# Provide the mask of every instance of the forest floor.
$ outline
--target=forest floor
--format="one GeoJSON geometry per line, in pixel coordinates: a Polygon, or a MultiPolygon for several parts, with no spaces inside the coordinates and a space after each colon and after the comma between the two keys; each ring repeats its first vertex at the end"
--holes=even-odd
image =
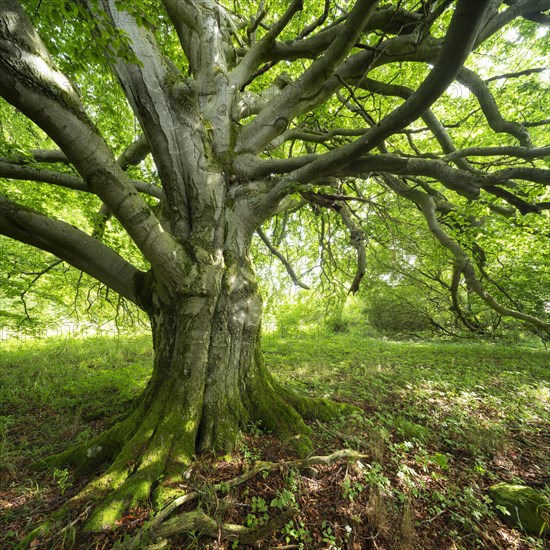
{"type": "MultiPolygon", "coordinates": [[[[289,447],[253,425],[232,457],[199,457],[188,472],[182,492],[198,491],[200,507],[218,521],[258,527],[290,507],[297,512],[286,524],[263,540],[257,548],[352,549],[440,549],[455,548],[544,549],[550,542],[508,528],[496,515],[487,496],[487,488],[498,481],[514,481],[547,489],[550,483],[550,354],[542,349],[485,344],[385,342],[348,334],[288,339],[265,337],[264,350],[267,363],[279,380],[302,393],[352,403],[363,411],[328,424],[312,423],[315,455],[326,455],[345,447],[367,455],[359,461],[340,461],[303,470],[285,468],[260,474],[222,494],[213,490],[214,484],[234,478],[252,467],[256,460],[282,461],[295,459],[289,447]]],[[[37,473],[29,468],[32,462],[91,437],[110,424],[143,388],[149,375],[152,355],[149,337],[3,342],[0,363],[0,548],[11,548],[86,483],[67,469],[37,473]]],[[[31,541],[30,548],[111,548],[134,534],[144,522],[150,510],[131,510],[114,531],[92,536],[80,535],[78,519],[55,538],[31,541]]],[[[172,538],[166,547],[197,549],[239,548],[238,544],[204,537],[194,532],[172,538]]]]}

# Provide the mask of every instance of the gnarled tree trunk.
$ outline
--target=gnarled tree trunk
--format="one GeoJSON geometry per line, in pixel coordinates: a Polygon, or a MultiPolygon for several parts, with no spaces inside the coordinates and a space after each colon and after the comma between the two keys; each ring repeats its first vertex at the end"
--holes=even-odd
{"type": "MultiPolygon", "coordinates": [[[[251,235],[236,231],[225,240],[225,249],[219,252],[202,250],[202,258],[217,258],[216,262],[208,264],[197,260],[194,280],[181,281],[180,291],[165,298],[165,289],[149,279],[152,290],[149,308],[155,356],[152,375],[143,393],[123,420],[93,440],[46,460],[51,465],[72,466],[81,471],[92,471],[108,464],[108,469],[76,499],[104,497],[87,525],[92,530],[109,528],[128,509],[148,501],[151,494],[161,501],[170,494],[170,485],[178,481],[198,451],[232,451],[241,431],[252,423],[289,441],[300,456],[311,452],[310,429],[304,422],[304,417],[313,416],[327,417],[335,412],[335,405],[323,400],[299,397],[284,389],[271,377],[264,365],[260,349],[262,301],[248,255],[251,235]]],[[[227,209],[226,226],[231,227],[235,214],[227,209]]]]}

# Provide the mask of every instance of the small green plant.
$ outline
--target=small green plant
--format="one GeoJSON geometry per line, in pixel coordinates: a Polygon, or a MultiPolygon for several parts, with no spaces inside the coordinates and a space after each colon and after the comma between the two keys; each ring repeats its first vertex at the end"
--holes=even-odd
{"type": "Polygon", "coordinates": [[[254,496],[251,500],[251,512],[247,514],[245,522],[247,526],[251,528],[255,528],[260,526],[266,523],[269,518],[267,504],[265,500],[261,497],[254,496]]]}
{"type": "Polygon", "coordinates": [[[249,463],[253,463],[259,459],[261,455],[259,450],[255,447],[253,445],[249,445],[246,440],[242,440],[240,444],[240,450],[244,461],[249,463]]]}
{"type": "Polygon", "coordinates": [[[303,550],[306,546],[306,545],[312,541],[311,533],[305,526],[303,521],[294,520],[289,522],[285,525],[281,531],[285,538],[287,544],[295,540],[298,544],[298,549],[303,550]]]}
{"type": "Polygon", "coordinates": [[[478,473],[476,474],[484,475],[488,472],[487,467],[487,465],[485,461],[479,458],[476,458],[475,462],[472,468],[473,472],[478,473]]]}
{"type": "Polygon", "coordinates": [[[257,421],[259,422],[250,422],[247,427],[247,432],[250,436],[255,437],[260,437],[262,436],[264,432],[262,429],[261,425],[261,421],[257,421]]]}
{"type": "Polygon", "coordinates": [[[341,484],[343,496],[346,500],[353,501],[365,490],[365,485],[357,481],[353,481],[347,474],[341,484]]]}
{"type": "Polygon", "coordinates": [[[328,545],[329,549],[337,549],[336,542],[336,537],[332,528],[330,524],[325,520],[323,520],[322,525],[322,541],[328,545]]]}
{"type": "Polygon", "coordinates": [[[73,484],[70,478],[70,474],[67,468],[63,469],[54,468],[52,475],[58,486],[60,488],[61,494],[64,494],[68,488],[72,487],[73,484]]]}
{"type": "Polygon", "coordinates": [[[93,434],[93,432],[91,428],[90,427],[86,427],[76,435],[74,439],[76,443],[85,442],[90,440],[93,434]]]}
{"type": "Polygon", "coordinates": [[[296,505],[296,498],[293,492],[285,488],[278,492],[276,497],[271,501],[270,506],[276,508],[283,510],[290,508],[296,505]]]}
{"type": "Polygon", "coordinates": [[[390,485],[390,481],[383,473],[383,468],[378,462],[372,462],[374,463],[364,466],[363,467],[363,477],[366,483],[379,489],[384,492],[388,491],[390,485]]]}
{"type": "Polygon", "coordinates": [[[441,469],[445,471],[449,469],[448,463],[449,459],[447,455],[440,453],[435,453],[431,458],[441,469]]]}
{"type": "Polygon", "coordinates": [[[186,546],[187,550],[198,550],[202,547],[201,546],[199,542],[199,534],[194,530],[191,531],[186,534],[189,540],[189,543],[187,547],[186,546]]]}
{"type": "Polygon", "coordinates": [[[230,491],[231,487],[228,483],[224,482],[220,482],[218,491],[220,495],[227,495],[230,491]]]}
{"type": "Polygon", "coordinates": [[[301,476],[298,470],[293,468],[290,469],[286,478],[286,484],[290,490],[295,493],[300,490],[301,480],[301,476]]]}
{"type": "Polygon", "coordinates": [[[395,427],[402,436],[404,438],[424,442],[428,440],[430,436],[430,431],[426,427],[403,417],[399,416],[395,418],[394,423],[395,427]]]}

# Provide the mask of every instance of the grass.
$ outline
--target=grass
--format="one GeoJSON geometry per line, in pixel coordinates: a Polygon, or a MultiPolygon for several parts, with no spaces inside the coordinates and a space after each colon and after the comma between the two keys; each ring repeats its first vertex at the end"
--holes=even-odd
{"type": "Polygon", "coordinates": [[[446,449],[468,450],[474,453],[491,450],[515,431],[528,436],[547,435],[550,412],[550,356],[546,351],[485,344],[414,343],[390,342],[359,338],[355,335],[340,335],[320,340],[282,341],[269,339],[264,346],[267,361],[276,374],[299,390],[353,402],[370,411],[378,425],[399,433],[405,438],[438,443],[446,449]]]}
{"type": "MultiPolygon", "coordinates": [[[[364,412],[326,424],[315,424],[315,442],[321,455],[346,445],[371,455],[369,463],[325,470],[323,480],[279,480],[276,493],[269,493],[269,479],[232,497],[239,499],[235,520],[242,509],[242,522],[261,520],[257,502],[279,503],[289,490],[301,510],[300,517],[275,536],[279,544],[301,544],[306,548],[543,548],[543,541],[512,530],[497,520],[485,496],[487,487],[498,481],[517,480],[528,483],[548,483],[550,474],[550,355],[544,350],[485,344],[468,344],[385,342],[349,334],[292,340],[270,337],[263,342],[266,361],[276,376],[299,392],[351,402],[364,412]]],[[[150,373],[152,351],[149,337],[3,342],[0,366],[0,547],[11,548],[29,528],[82,486],[68,470],[37,474],[28,468],[30,463],[93,435],[113,423],[143,388],[150,373]]],[[[257,433],[241,442],[239,461],[246,462],[273,452],[274,442],[257,433]]],[[[190,537],[178,541],[176,547],[194,547],[190,537]]],[[[108,548],[114,539],[110,538],[102,547],[96,539],[89,547],[108,548]]],[[[218,548],[202,541],[196,548],[218,548]]]]}
{"type": "Polygon", "coordinates": [[[87,437],[96,431],[93,421],[101,419],[101,425],[120,414],[128,404],[144,387],[150,373],[150,365],[152,354],[149,338],[121,339],[104,337],[84,340],[58,340],[30,341],[20,346],[16,342],[4,343],[0,363],[0,429],[5,433],[22,433],[16,449],[7,449],[4,458],[15,452],[33,460],[61,449],[70,441],[75,441],[87,437]]]}

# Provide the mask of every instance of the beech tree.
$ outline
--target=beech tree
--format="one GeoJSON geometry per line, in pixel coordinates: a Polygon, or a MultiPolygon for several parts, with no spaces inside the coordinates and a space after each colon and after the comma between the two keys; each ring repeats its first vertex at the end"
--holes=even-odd
{"type": "MultiPolygon", "coordinates": [[[[302,456],[312,451],[307,418],[325,418],[343,409],[328,401],[296,395],[276,383],[264,366],[259,347],[262,301],[249,254],[256,231],[273,252],[276,248],[261,228],[269,219],[307,204],[320,216],[327,210],[339,217],[358,260],[350,291],[356,292],[366,271],[363,223],[354,207],[371,201],[365,187],[374,185],[411,203],[422,215],[431,234],[452,260],[455,275],[494,310],[549,332],[550,324],[528,311],[500,301],[487,290],[473,251],[461,242],[460,227],[486,224],[495,215],[540,227],[547,220],[550,148],[543,132],[548,120],[538,116],[549,94],[542,84],[536,88],[538,108],[519,112],[517,105],[529,105],[534,87],[521,88],[501,106],[490,86],[501,79],[540,78],[544,67],[517,67],[517,59],[499,46],[504,30],[515,29],[525,48],[544,56],[544,32],[536,30],[549,21],[550,0],[439,0],[380,3],[374,0],[347,2],[257,2],[84,0],[58,4],[0,0],[0,95],[57,146],[22,151],[15,138],[0,162],[0,177],[11,180],[0,200],[0,234],[44,250],[91,276],[142,309],[150,319],[155,353],[153,374],[141,397],[119,422],[99,436],[46,461],[51,465],[68,465],[87,472],[109,466],[81,495],[102,498],[88,524],[91,530],[112,526],[125,510],[148,501],[151,492],[177,481],[197,451],[231,451],[239,432],[251,421],[291,442],[302,456]],[[93,231],[78,227],[25,202],[28,180],[98,197],[102,205],[93,231]],[[128,134],[119,134],[99,124],[103,98],[81,87],[93,77],[84,73],[87,66],[109,68],[134,115],[137,139],[124,149],[128,134]],[[453,99],[446,91],[458,83],[476,99],[476,130],[458,144],[454,142],[465,117],[446,109],[453,99]],[[116,218],[142,256],[138,264],[106,239],[109,217],[116,218]],[[498,74],[485,67],[475,55],[499,57],[498,74]],[[147,156],[154,164],[148,179],[134,170],[147,156]],[[515,62],[509,71],[501,70],[509,56],[515,62]]],[[[115,121],[131,129],[134,119],[115,121]]]]}

